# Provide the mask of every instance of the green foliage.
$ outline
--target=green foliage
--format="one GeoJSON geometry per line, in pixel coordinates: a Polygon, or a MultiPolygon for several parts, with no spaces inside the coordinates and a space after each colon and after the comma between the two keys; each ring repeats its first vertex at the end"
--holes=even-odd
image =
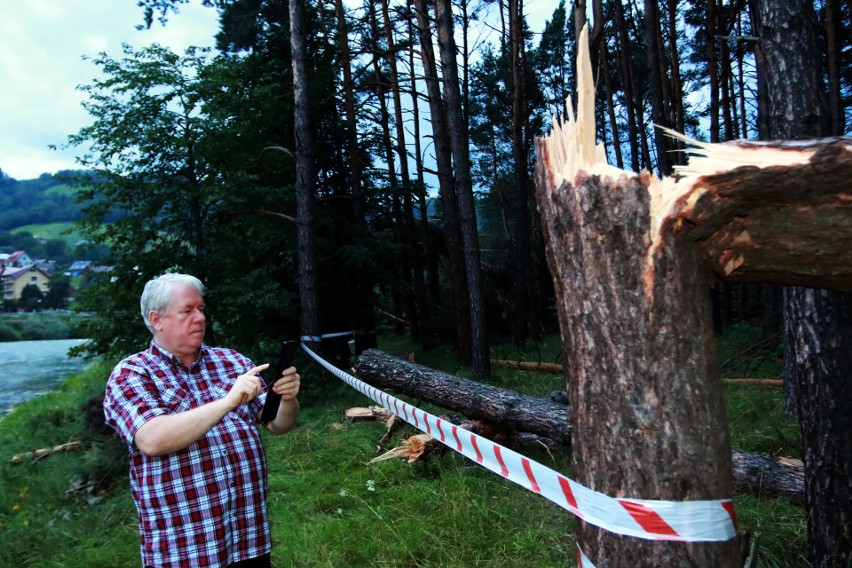
{"type": "Polygon", "coordinates": [[[9,231],[16,228],[36,223],[65,222],[78,220],[81,216],[80,208],[76,205],[74,194],[64,184],[64,177],[71,172],[61,172],[57,175],[45,174],[36,179],[19,181],[8,178],[0,179],[0,211],[4,212],[0,220],[0,231],[9,231]]]}
{"type": "Polygon", "coordinates": [[[7,341],[35,340],[81,338],[73,332],[74,322],[79,320],[76,316],[49,312],[42,313],[26,316],[21,316],[10,314],[0,316],[0,342],[7,341]]]}

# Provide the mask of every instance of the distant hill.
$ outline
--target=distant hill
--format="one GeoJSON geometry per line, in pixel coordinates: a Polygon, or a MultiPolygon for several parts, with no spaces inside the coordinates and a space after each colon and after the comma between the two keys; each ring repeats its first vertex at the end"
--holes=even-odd
{"type": "Polygon", "coordinates": [[[43,174],[38,178],[30,180],[16,180],[7,176],[0,171],[0,230],[11,231],[26,226],[59,223],[70,223],[78,220],[83,216],[80,207],[75,201],[76,190],[67,184],[68,178],[80,172],[66,171],[60,172],[55,175],[43,174]]]}
{"type": "Polygon", "coordinates": [[[68,221],[56,221],[58,222],[24,225],[8,231],[13,234],[18,234],[23,232],[27,232],[37,238],[50,239],[57,239],[64,240],[69,247],[73,247],[83,239],[78,228],[75,223],[68,221]]]}

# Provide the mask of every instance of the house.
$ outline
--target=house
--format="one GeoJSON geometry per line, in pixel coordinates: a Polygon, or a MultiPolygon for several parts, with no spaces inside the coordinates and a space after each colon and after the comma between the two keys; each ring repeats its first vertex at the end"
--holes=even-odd
{"type": "Polygon", "coordinates": [[[34,263],[33,259],[23,250],[19,250],[9,254],[0,254],[0,267],[22,268],[23,267],[33,265],[34,263]]]}
{"type": "Polygon", "coordinates": [[[77,277],[81,275],[92,266],[92,261],[88,260],[77,260],[79,261],[74,261],[64,273],[66,276],[77,277]]]}
{"type": "Polygon", "coordinates": [[[23,289],[29,284],[35,285],[43,293],[47,293],[50,276],[46,271],[31,263],[30,265],[22,267],[13,267],[6,265],[0,266],[0,283],[2,283],[2,295],[0,299],[5,300],[16,300],[20,299],[23,289]]]}

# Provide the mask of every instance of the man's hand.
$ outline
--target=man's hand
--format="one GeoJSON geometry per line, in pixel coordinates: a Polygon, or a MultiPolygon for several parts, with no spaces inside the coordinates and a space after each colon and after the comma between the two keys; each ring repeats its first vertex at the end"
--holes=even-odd
{"type": "Polygon", "coordinates": [[[281,377],[273,384],[272,389],[274,392],[281,395],[282,401],[294,400],[297,396],[300,388],[300,377],[295,367],[291,366],[283,371],[281,377]]]}
{"type": "Polygon", "coordinates": [[[266,427],[272,434],[283,434],[290,431],[294,427],[298,417],[299,411],[299,404],[297,398],[300,386],[300,377],[296,371],[296,367],[290,367],[282,372],[282,376],[272,385],[272,390],[281,396],[281,402],[276,417],[271,421],[266,423],[266,427]]]}
{"type": "Polygon", "coordinates": [[[238,376],[233,386],[229,392],[224,398],[227,403],[229,408],[233,410],[257,397],[262,392],[263,386],[263,381],[256,375],[268,368],[270,364],[264,364],[251,369],[243,375],[238,376]]]}

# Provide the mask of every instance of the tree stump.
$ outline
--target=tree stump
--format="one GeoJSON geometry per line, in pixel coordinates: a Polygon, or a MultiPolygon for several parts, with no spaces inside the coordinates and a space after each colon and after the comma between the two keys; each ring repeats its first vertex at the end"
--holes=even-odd
{"type": "MultiPolygon", "coordinates": [[[[669,501],[715,500],[733,497],[731,454],[719,371],[715,363],[707,273],[695,245],[679,237],[660,216],[660,199],[655,198],[651,174],[630,175],[606,165],[594,143],[594,100],[586,33],[578,40],[579,95],[577,120],[569,112],[567,125],[556,125],[548,137],[536,139],[536,171],[537,199],[546,241],[546,254],[553,281],[566,362],[571,418],[573,473],[579,483],[610,496],[669,501]]],[[[658,542],[620,536],[581,521],[577,525],[578,545],[596,566],[658,566],[733,567],[741,565],[738,540],[698,543],[658,542]]]]}

